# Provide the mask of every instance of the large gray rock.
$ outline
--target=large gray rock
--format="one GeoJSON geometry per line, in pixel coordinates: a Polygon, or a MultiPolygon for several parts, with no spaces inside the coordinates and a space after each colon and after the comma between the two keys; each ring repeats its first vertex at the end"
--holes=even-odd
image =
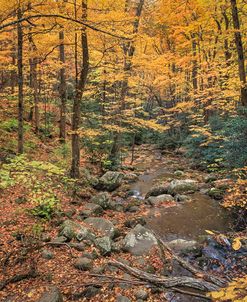
{"type": "Polygon", "coordinates": [[[107,236],[106,236],[99,238],[95,239],[95,245],[100,251],[100,252],[103,256],[108,255],[111,253],[112,247],[112,243],[111,239],[107,236]]]}
{"type": "Polygon", "coordinates": [[[146,198],[150,197],[151,196],[158,196],[164,194],[168,194],[169,186],[169,184],[163,184],[165,185],[156,186],[152,187],[148,192],[145,197],[146,198]]]}
{"type": "Polygon", "coordinates": [[[38,301],[39,302],[63,302],[63,298],[61,293],[59,289],[56,287],[51,287],[49,291],[45,292],[38,301]]]}
{"type": "Polygon", "coordinates": [[[87,225],[103,235],[103,236],[107,236],[111,238],[114,238],[117,232],[116,228],[114,226],[111,221],[108,220],[103,218],[93,217],[89,217],[91,218],[88,218],[84,221],[87,225]]]}
{"type": "Polygon", "coordinates": [[[95,236],[94,235],[89,229],[76,222],[69,220],[65,220],[61,227],[60,234],[60,236],[64,236],[65,237],[69,240],[76,239],[79,241],[86,240],[93,240],[95,236]]]}
{"type": "Polygon", "coordinates": [[[123,173],[112,171],[108,171],[100,178],[99,178],[98,182],[94,187],[99,190],[105,190],[111,192],[118,188],[121,184],[124,176],[123,173]]]}
{"type": "Polygon", "coordinates": [[[179,194],[192,193],[198,190],[198,182],[194,180],[188,179],[184,179],[186,180],[174,180],[170,183],[169,187],[168,192],[173,195],[179,194]]]}
{"type": "Polygon", "coordinates": [[[80,212],[80,216],[83,218],[86,218],[94,215],[98,216],[96,215],[101,215],[103,213],[103,209],[100,205],[93,203],[86,203],[83,210],[80,212]]]}
{"type": "Polygon", "coordinates": [[[162,203],[168,202],[175,201],[173,196],[172,196],[168,194],[162,194],[164,195],[155,196],[157,197],[153,196],[150,196],[148,199],[148,203],[154,206],[157,205],[161,204],[162,203]]]}
{"type": "Polygon", "coordinates": [[[143,255],[149,253],[149,252],[153,246],[157,244],[157,241],[155,237],[152,233],[151,231],[139,224],[127,234],[123,241],[123,250],[137,256],[143,255]]]}
{"type": "Polygon", "coordinates": [[[101,206],[103,209],[107,209],[111,208],[111,199],[110,195],[106,192],[102,192],[98,194],[91,199],[91,203],[101,206]]]}

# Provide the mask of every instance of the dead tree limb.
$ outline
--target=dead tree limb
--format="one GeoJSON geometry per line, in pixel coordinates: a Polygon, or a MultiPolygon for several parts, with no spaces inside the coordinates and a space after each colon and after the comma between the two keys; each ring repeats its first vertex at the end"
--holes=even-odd
{"type": "Polygon", "coordinates": [[[227,281],[225,279],[218,277],[208,273],[206,275],[205,272],[193,266],[188,262],[182,258],[177,255],[176,254],[168,245],[168,244],[163,241],[158,235],[154,233],[154,235],[158,241],[160,247],[162,247],[169,252],[169,253],[172,257],[174,259],[183,267],[193,274],[194,275],[205,280],[205,281],[210,282],[218,286],[219,287],[224,287],[227,283],[227,281]]]}
{"type": "Polygon", "coordinates": [[[165,287],[166,288],[183,287],[188,288],[192,288],[207,292],[216,290],[220,287],[214,284],[203,280],[190,277],[182,276],[184,277],[165,277],[157,276],[153,274],[147,273],[136,268],[133,268],[120,262],[116,261],[110,261],[109,264],[122,270],[135,277],[139,279],[156,285],[165,287]]]}

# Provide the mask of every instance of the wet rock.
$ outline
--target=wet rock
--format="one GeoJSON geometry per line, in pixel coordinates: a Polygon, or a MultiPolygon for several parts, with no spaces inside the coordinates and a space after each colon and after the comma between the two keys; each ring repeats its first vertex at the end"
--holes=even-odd
{"type": "Polygon", "coordinates": [[[63,297],[60,291],[57,287],[51,287],[49,291],[45,292],[38,301],[39,302],[63,302],[63,297]]]}
{"type": "Polygon", "coordinates": [[[137,291],[136,290],[135,295],[136,299],[147,300],[148,298],[148,292],[142,289],[141,289],[137,291]]]}
{"type": "Polygon", "coordinates": [[[179,194],[192,193],[198,190],[198,182],[194,180],[188,179],[184,179],[186,180],[174,180],[170,183],[169,188],[168,190],[170,194],[174,195],[179,194]]]}
{"type": "Polygon", "coordinates": [[[84,221],[87,225],[91,227],[98,232],[100,232],[102,235],[110,237],[112,239],[116,236],[117,232],[117,230],[112,223],[112,222],[106,219],[102,218],[95,217],[92,217],[88,218],[84,221]]]}
{"type": "Polygon", "coordinates": [[[168,194],[169,188],[169,184],[164,184],[164,185],[152,187],[148,192],[145,197],[146,199],[151,196],[158,196],[164,194],[168,194]]]}
{"type": "Polygon", "coordinates": [[[42,258],[47,259],[45,260],[50,260],[54,258],[54,254],[50,251],[45,249],[42,251],[42,258]]]}
{"type": "Polygon", "coordinates": [[[215,188],[211,188],[208,192],[208,195],[212,198],[216,199],[217,200],[222,200],[224,196],[224,191],[220,189],[215,188]]]}
{"type": "Polygon", "coordinates": [[[69,240],[76,239],[79,241],[86,240],[91,240],[95,237],[94,236],[87,228],[76,222],[69,220],[65,220],[61,227],[60,234],[60,236],[64,236],[65,237],[69,240]]]}
{"type": "Polygon", "coordinates": [[[162,203],[174,201],[174,197],[168,194],[161,194],[163,195],[155,196],[157,197],[151,196],[147,200],[149,204],[153,206],[158,205],[162,203]]]}
{"type": "Polygon", "coordinates": [[[105,190],[109,192],[111,192],[118,188],[121,184],[124,176],[123,173],[112,171],[108,171],[100,178],[99,179],[96,185],[93,186],[98,190],[105,190]]]}
{"type": "Polygon", "coordinates": [[[134,173],[127,173],[129,174],[124,174],[124,175],[123,179],[128,183],[132,183],[138,180],[138,175],[134,173]]]}
{"type": "Polygon", "coordinates": [[[119,295],[116,300],[116,302],[131,302],[131,301],[128,297],[120,295],[119,295]]]}
{"type": "Polygon", "coordinates": [[[176,239],[174,240],[173,240],[167,243],[169,246],[171,248],[175,250],[182,250],[196,247],[197,246],[197,242],[193,240],[176,239]]]}
{"type": "Polygon", "coordinates": [[[123,241],[123,250],[127,252],[129,252],[134,255],[143,255],[148,253],[153,246],[157,244],[157,241],[154,235],[146,228],[139,224],[127,234],[123,241]]]}
{"type": "Polygon", "coordinates": [[[124,225],[129,228],[134,228],[135,226],[139,224],[143,226],[146,225],[146,220],[142,217],[139,217],[131,219],[125,221],[124,225]]]}
{"type": "Polygon", "coordinates": [[[103,256],[108,255],[111,253],[112,247],[112,242],[110,238],[106,236],[103,237],[95,239],[95,245],[100,251],[100,252],[103,256]]]}
{"type": "Polygon", "coordinates": [[[93,262],[92,260],[85,257],[81,257],[79,258],[75,261],[74,266],[75,268],[83,271],[87,271],[91,270],[93,266],[93,262]]]}
{"type": "Polygon", "coordinates": [[[185,195],[177,194],[175,197],[175,201],[178,202],[186,202],[191,201],[191,198],[189,196],[185,195]]]}
{"type": "Polygon", "coordinates": [[[101,206],[101,208],[106,209],[107,209],[111,208],[112,204],[111,206],[111,199],[110,195],[106,192],[102,192],[98,194],[91,199],[91,203],[101,206]]]}
{"type": "Polygon", "coordinates": [[[80,216],[83,218],[87,218],[94,215],[101,215],[103,213],[103,209],[100,205],[93,203],[87,203],[86,205],[85,203],[84,210],[81,211],[80,216]]]}

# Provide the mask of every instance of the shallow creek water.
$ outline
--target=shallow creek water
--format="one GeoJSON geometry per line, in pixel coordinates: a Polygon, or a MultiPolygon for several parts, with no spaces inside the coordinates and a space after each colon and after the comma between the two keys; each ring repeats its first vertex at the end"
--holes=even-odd
{"type": "MultiPolygon", "coordinates": [[[[151,210],[147,220],[148,226],[160,235],[167,240],[171,240],[179,238],[186,239],[196,239],[201,235],[206,235],[205,230],[212,230],[222,232],[229,230],[230,226],[230,220],[225,210],[220,206],[218,202],[203,194],[199,192],[191,195],[191,202],[179,203],[177,206],[165,208],[159,207],[151,210]]],[[[166,181],[175,178],[172,169],[174,163],[163,158],[156,152],[153,159],[148,162],[141,162],[136,165],[136,167],[146,171],[141,176],[140,174],[138,181],[132,185],[131,189],[135,191],[137,198],[143,199],[149,189],[161,181],[166,181]]]]}

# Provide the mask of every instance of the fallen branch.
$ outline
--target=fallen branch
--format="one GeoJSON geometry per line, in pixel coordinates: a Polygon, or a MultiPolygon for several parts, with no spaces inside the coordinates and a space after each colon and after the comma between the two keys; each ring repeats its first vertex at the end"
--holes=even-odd
{"type": "Polygon", "coordinates": [[[184,277],[160,277],[153,274],[147,273],[136,268],[133,268],[120,262],[116,261],[110,261],[109,264],[120,269],[121,269],[131,275],[139,279],[158,286],[162,286],[166,288],[183,287],[198,289],[199,290],[208,292],[217,290],[220,287],[215,284],[199,279],[184,276],[184,277]]]}
{"type": "Polygon", "coordinates": [[[208,282],[210,282],[218,286],[219,287],[224,287],[227,283],[228,282],[224,279],[213,275],[208,273],[206,274],[201,270],[193,266],[188,262],[182,258],[177,255],[176,254],[168,245],[168,244],[163,241],[157,234],[153,233],[156,238],[158,241],[160,247],[162,247],[169,252],[169,253],[172,257],[174,259],[183,267],[196,276],[203,279],[208,282]]]}
{"type": "Polygon", "coordinates": [[[32,267],[29,272],[23,274],[19,274],[12,277],[1,282],[0,283],[0,291],[1,291],[8,285],[12,283],[16,283],[21,281],[25,279],[35,278],[37,275],[36,269],[33,267],[32,267]]]}

